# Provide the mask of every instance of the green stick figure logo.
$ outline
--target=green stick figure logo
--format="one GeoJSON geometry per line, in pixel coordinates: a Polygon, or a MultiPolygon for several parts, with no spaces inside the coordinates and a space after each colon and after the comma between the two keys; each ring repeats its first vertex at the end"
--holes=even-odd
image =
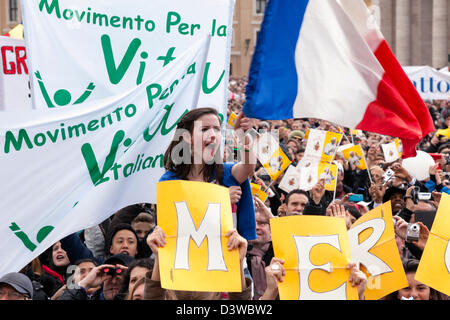
{"type": "MultiPolygon", "coordinates": [[[[30,251],[34,251],[37,247],[37,245],[31,241],[27,234],[21,230],[21,228],[14,222],[13,221],[9,227],[10,230],[14,232],[14,233],[30,251]]],[[[54,228],[53,226],[45,226],[38,231],[36,238],[37,243],[41,243],[48,235],[54,228]]]]}
{"type": "MultiPolygon", "coordinates": [[[[65,106],[71,103],[72,98],[71,94],[68,90],[62,89],[56,91],[53,97],[54,104],[50,97],[41,76],[40,72],[36,70],[35,75],[37,79],[40,89],[45,101],[46,101],[48,108],[54,108],[56,103],[56,106],[65,106]]],[[[77,100],[72,104],[74,105],[83,103],[91,94],[95,87],[94,83],[90,82],[85,90],[77,100]]]]}

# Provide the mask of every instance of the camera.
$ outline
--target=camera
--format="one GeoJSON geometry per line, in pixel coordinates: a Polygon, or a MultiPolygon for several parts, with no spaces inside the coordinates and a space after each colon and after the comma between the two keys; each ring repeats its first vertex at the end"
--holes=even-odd
{"type": "Polygon", "coordinates": [[[388,169],[383,175],[383,185],[384,185],[392,179],[393,179],[395,173],[394,172],[392,169],[388,169]]]}
{"type": "Polygon", "coordinates": [[[356,203],[362,201],[363,201],[363,194],[354,194],[349,196],[349,200],[350,202],[354,202],[356,203]]]}
{"type": "Polygon", "coordinates": [[[409,223],[407,227],[406,237],[406,241],[408,242],[417,241],[419,240],[420,230],[420,226],[416,223],[409,223]]]}
{"type": "Polygon", "coordinates": [[[105,274],[113,276],[122,274],[123,270],[120,268],[112,267],[114,268],[109,267],[105,267],[104,266],[103,271],[105,274]]]}
{"type": "Polygon", "coordinates": [[[419,200],[430,200],[432,196],[432,193],[426,192],[420,192],[420,191],[419,187],[414,187],[414,188],[411,193],[411,196],[414,203],[417,204],[419,200]]]}

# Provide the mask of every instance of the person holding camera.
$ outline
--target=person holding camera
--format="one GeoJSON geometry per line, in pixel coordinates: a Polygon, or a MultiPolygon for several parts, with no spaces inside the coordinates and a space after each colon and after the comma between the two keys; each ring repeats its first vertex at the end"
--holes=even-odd
{"type": "Polygon", "coordinates": [[[420,221],[417,221],[415,214],[421,212],[425,212],[429,214],[436,211],[436,206],[431,198],[433,196],[429,193],[421,193],[417,187],[412,186],[406,190],[405,197],[405,208],[398,215],[393,217],[397,243],[400,252],[403,257],[412,257],[418,259],[420,259],[430,232],[428,227],[420,221]]]}

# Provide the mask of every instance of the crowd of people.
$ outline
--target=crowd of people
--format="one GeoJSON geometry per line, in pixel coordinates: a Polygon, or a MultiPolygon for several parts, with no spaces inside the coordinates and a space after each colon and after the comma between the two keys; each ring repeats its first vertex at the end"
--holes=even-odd
{"type": "MultiPolygon", "coordinates": [[[[436,213],[442,193],[450,193],[450,141],[447,136],[432,132],[419,143],[418,149],[437,155],[435,165],[429,168],[429,178],[420,181],[403,167],[401,158],[391,163],[386,162],[380,146],[396,138],[364,131],[352,136],[350,130],[319,119],[295,119],[266,121],[246,118],[242,111],[245,100],[246,78],[230,78],[228,116],[233,112],[238,115],[237,126],[246,131],[252,128],[259,131],[277,130],[280,146],[295,166],[300,162],[304,154],[307,141],[305,135],[308,129],[343,132],[348,140],[361,145],[367,164],[367,170],[360,170],[338,152],[333,160],[339,167],[335,193],[326,190],[322,179],[310,190],[297,189],[287,192],[278,187],[283,175],[273,182],[260,163],[251,164],[251,146],[235,138],[225,151],[225,157],[234,152],[242,154],[237,164],[183,166],[170,161],[170,147],[165,156],[166,172],[161,181],[177,179],[218,183],[229,188],[233,212],[241,221],[227,234],[229,250],[237,249],[240,255],[242,292],[203,292],[167,290],[161,287],[158,256],[158,250],[165,245],[165,233],[157,223],[157,208],[155,204],[132,204],[118,211],[99,225],[86,229],[60,240],[18,272],[13,272],[0,278],[0,299],[67,300],[136,300],[193,299],[268,300],[279,299],[278,284],[285,277],[284,261],[274,255],[269,221],[278,217],[297,215],[318,215],[344,218],[348,229],[360,217],[385,202],[391,200],[396,242],[410,285],[382,299],[412,299],[417,300],[448,299],[445,295],[415,280],[414,276],[431,228],[432,218],[436,213]],[[269,196],[264,203],[256,197],[252,198],[254,210],[250,212],[242,201],[248,192],[247,181],[261,185],[269,196]],[[420,237],[414,241],[407,240],[407,225],[415,221],[420,227],[420,237]],[[416,192],[432,193],[430,199],[417,199],[416,192]],[[253,220],[256,226],[255,230],[248,230],[244,222],[253,220]],[[395,173],[389,180],[385,180],[385,172],[390,169],[395,173]],[[363,195],[359,201],[351,201],[351,195],[363,195]],[[256,239],[248,240],[253,233],[256,239]],[[428,214],[428,219],[418,219],[428,214]]],[[[195,120],[203,120],[205,132],[220,127],[218,114],[210,109],[186,114],[177,127],[187,130],[196,138],[195,120]]],[[[437,130],[450,128],[450,100],[426,102],[437,130]]],[[[349,264],[351,282],[358,290],[359,298],[363,300],[368,278],[353,264],[349,264]]],[[[220,146],[218,133],[213,133],[204,146],[211,149],[211,158],[220,146]]]]}

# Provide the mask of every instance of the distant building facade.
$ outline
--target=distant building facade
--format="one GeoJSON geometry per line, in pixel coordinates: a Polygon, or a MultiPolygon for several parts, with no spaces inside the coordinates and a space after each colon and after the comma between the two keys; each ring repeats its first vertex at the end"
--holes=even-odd
{"type": "Polygon", "coordinates": [[[18,24],[22,21],[21,15],[20,2],[19,0],[0,0],[0,36],[8,32],[18,24]]]}

